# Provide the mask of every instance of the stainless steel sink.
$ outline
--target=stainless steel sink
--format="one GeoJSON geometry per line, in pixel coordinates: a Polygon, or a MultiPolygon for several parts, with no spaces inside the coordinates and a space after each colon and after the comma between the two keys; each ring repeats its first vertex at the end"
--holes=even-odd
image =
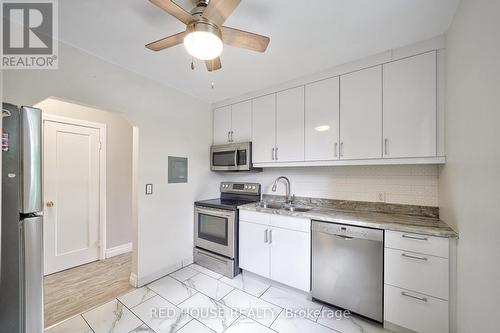
{"type": "Polygon", "coordinates": [[[257,207],[272,209],[280,209],[292,212],[306,212],[311,210],[312,208],[307,207],[303,207],[291,205],[287,205],[283,203],[265,202],[258,202],[257,207]]]}
{"type": "Polygon", "coordinates": [[[311,210],[313,208],[300,207],[292,206],[288,206],[286,207],[281,208],[283,209],[292,212],[307,212],[311,210]]]}
{"type": "Polygon", "coordinates": [[[259,202],[257,205],[257,207],[272,209],[282,209],[283,205],[282,203],[264,202],[259,202]]]}

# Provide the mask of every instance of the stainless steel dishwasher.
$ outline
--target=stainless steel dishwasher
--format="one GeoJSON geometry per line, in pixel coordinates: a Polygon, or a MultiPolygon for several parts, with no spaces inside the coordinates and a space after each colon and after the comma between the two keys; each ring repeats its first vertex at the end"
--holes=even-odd
{"type": "Polygon", "coordinates": [[[383,230],[317,221],[312,221],[312,298],[342,308],[374,320],[378,322],[383,322],[383,245],[384,235],[383,230]]]}

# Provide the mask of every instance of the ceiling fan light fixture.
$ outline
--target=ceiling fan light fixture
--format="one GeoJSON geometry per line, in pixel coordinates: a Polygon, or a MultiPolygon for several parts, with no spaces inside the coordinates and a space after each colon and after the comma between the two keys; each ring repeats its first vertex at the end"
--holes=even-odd
{"type": "Polygon", "coordinates": [[[187,26],[187,34],[184,39],[184,45],[189,54],[198,59],[203,60],[211,60],[216,58],[223,52],[223,44],[220,30],[215,26],[209,23],[203,22],[193,22],[187,26]]]}

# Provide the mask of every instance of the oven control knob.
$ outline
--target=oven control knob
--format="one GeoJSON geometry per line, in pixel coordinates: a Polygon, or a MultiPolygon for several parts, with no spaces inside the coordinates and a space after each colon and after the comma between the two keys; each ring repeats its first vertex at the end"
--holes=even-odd
{"type": "Polygon", "coordinates": [[[248,189],[248,185],[245,185],[244,188],[247,189],[248,189]]]}

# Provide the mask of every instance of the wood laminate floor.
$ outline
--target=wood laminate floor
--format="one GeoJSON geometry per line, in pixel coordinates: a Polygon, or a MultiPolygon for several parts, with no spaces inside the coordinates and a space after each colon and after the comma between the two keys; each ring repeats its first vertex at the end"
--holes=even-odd
{"type": "Polygon", "coordinates": [[[134,288],[129,283],[129,278],[131,271],[132,253],[128,253],[104,260],[91,263],[46,276],[44,282],[45,322],[45,328],[70,317],[100,305],[121,295],[134,288]]]}

